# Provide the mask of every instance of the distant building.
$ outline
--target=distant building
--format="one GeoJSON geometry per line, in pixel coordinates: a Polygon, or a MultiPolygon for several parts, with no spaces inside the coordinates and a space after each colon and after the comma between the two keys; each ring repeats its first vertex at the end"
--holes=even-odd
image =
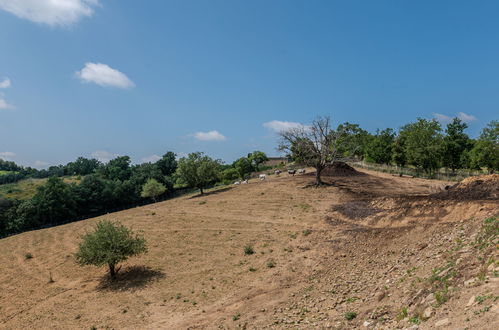
{"type": "Polygon", "coordinates": [[[276,166],[281,164],[285,165],[289,163],[290,162],[288,158],[286,157],[268,157],[268,159],[264,164],[264,165],[269,166],[276,166]]]}

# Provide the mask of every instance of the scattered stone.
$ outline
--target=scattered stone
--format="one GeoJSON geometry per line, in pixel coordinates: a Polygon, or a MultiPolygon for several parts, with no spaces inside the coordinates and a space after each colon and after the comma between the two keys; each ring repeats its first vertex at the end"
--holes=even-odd
{"type": "Polygon", "coordinates": [[[439,327],[448,325],[450,322],[448,318],[447,318],[439,320],[435,323],[435,327],[439,327]]]}
{"type": "Polygon", "coordinates": [[[423,317],[426,319],[430,318],[432,316],[434,309],[433,311],[433,307],[430,306],[426,308],[423,313],[423,317]]]}
{"type": "Polygon", "coordinates": [[[471,278],[471,279],[464,281],[464,286],[466,287],[470,287],[476,284],[477,280],[476,278],[471,278]]]}
{"type": "Polygon", "coordinates": [[[375,298],[378,302],[380,301],[385,297],[386,293],[384,291],[380,291],[375,294],[375,298]]]}
{"type": "Polygon", "coordinates": [[[476,296],[474,295],[472,296],[471,296],[466,306],[467,307],[473,306],[475,303],[476,296]]]}
{"type": "Polygon", "coordinates": [[[364,321],[363,325],[364,327],[368,327],[372,324],[368,321],[364,321]]]}

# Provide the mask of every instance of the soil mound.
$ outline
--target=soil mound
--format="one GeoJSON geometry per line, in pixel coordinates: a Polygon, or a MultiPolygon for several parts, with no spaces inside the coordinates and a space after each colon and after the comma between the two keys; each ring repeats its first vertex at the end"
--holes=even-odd
{"type": "Polygon", "coordinates": [[[325,176],[354,176],[363,175],[361,174],[363,173],[359,172],[349,165],[343,162],[336,162],[331,165],[327,167],[323,170],[321,174],[325,176]]]}
{"type": "Polygon", "coordinates": [[[445,191],[435,194],[435,197],[447,199],[466,200],[495,199],[499,199],[499,174],[493,174],[489,175],[479,176],[467,178],[456,184],[451,186],[447,186],[445,191]]]}

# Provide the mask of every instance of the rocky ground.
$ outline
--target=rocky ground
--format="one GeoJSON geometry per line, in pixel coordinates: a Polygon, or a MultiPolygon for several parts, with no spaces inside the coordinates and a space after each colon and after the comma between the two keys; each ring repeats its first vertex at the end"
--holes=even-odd
{"type": "Polygon", "coordinates": [[[325,172],[327,185],[317,188],[312,186],[314,174],[270,176],[263,182],[255,180],[246,185],[222,188],[200,197],[191,195],[94,219],[27,233],[0,240],[0,263],[4,266],[0,275],[0,328],[66,329],[70,328],[127,329],[233,329],[237,328],[258,329],[495,329],[499,327],[498,189],[499,175],[469,179],[457,185],[446,182],[401,177],[343,168],[325,172]],[[117,282],[109,282],[104,269],[77,266],[72,255],[82,234],[101,218],[114,219],[143,232],[149,244],[149,254],[126,262],[117,282]],[[246,246],[253,247],[254,254],[243,253],[246,246]],[[34,258],[25,258],[28,251],[34,258]]]}

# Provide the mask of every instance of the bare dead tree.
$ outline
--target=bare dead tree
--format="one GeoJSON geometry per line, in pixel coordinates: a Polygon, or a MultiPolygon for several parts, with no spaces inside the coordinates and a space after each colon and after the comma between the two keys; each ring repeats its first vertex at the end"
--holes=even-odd
{"type": "Polygon", "coordinates": [[[329,117],[317,117],[310,126],[300,126],[279,132],[279,135],[281,140],[279,144],[279,150],[289,153],[295,160],[308,166],[316,168],[316,185],[322,185],[321,174],[322,170],[328,166],[333,164],[340,156],[338,151],[339,147],[341,132],[334,131],[331,127],[329,117]]]}

